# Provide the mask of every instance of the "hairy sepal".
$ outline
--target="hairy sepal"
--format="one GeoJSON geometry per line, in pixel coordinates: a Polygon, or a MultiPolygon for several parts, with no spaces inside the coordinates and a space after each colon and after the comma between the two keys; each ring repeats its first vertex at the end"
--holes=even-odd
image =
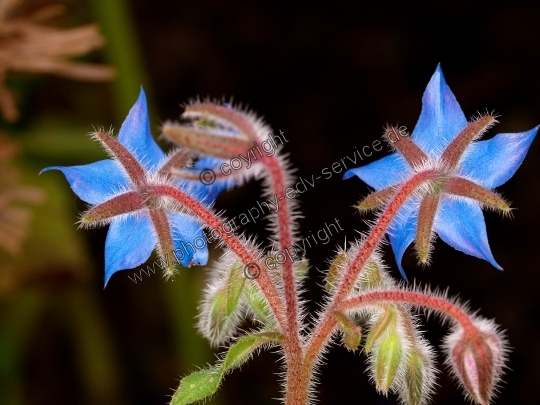
{"type": "Polygon", "coordinates": [[[243,272],[244,265],[230,252],[226,252],[216,265],[213,271],[213,277],[203,294],[203,298],[199,308],[199,316],[198,327],[201,333],[214,345],[218,345],[223,343],[230,339],[243,317],[243,304],[240,299],[245,285],[245,278],[243,272]]]}
{"type": "Polygon", "coordinates": [[[395,185],[372,193],[367,196],[361,201],[358,203],[357,207],[360,212],[363,212],[377,209],[388,203],[392,198],[396,192],[400,185],[395,185]]]}

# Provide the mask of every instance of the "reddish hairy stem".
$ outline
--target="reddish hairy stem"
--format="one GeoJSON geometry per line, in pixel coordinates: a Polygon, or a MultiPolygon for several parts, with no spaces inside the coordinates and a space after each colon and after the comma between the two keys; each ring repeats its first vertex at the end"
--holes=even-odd
{"type": "Polygon", "coordinates": [[[398,211],[402,206],[406,199],[423,184],[428,181],[435,179],[439,174],[438,170],[433,169],[420,172],[415,174],[407,181],[403,183],[380,216],[378,221],[371,231],[359,250],[357,255],[348,267],[337,292],[335,295],[334,302],[338,302],[344,299],[348,295],[357,279],[360,272],[367,262],[381,240],[398,211]]]}
{"type": "Polygon", "coordinates": [[[439,297],[435,297],[424,293],[407,291],[389,290],[391,291],[378,291],[370,292],[345,300],[337,306],[337,310],[345,311],[357,308],[374,303],[385,302],[403,302],[436,310],[458,322],[463,328],[467,334],[476,335],[476,328],[467,314],[461,309],[446,299],[439,297]]]}
{"type": "MultiPolygon", "coordinates": [[[[286,260],[283,264],[282,276],[284,289],[286,313],[288,323],[286,336],[287,336],[286,344],[284,348],[288,366],[287,379],[287,393],[286,404],[301,404],[307,402],[307,397],[289,397],[294,394],[307,395],[297,388],[304,378],[303,374],[303,351],[299,334],[300,329],[299,327],[297,293],[292,260],[286,260]]],[[[293,244],[290,222],[290,206],[286,197],[277,212],[278,236],[280,247],[282,252],[289,248],[293,244]]],[[[265,158],[264,162],[272,179],[270,183],[276,196],[285,196],[286,188],[286,183],[284,171],[279,160],[274,156],[265,158]]]]}
{"type": "MultiPolygon", "coordinates": [[[[288,368],[287,379],[288,393],[298,391],[294,388],[301,377],[302,369],[302,358],[303,352],[299,334],[298,301],[292,260],[286,260],[282,268],[282,276],[285,300],[286,320],[287,320],[286,339],[284,347],[288,368]]],[[[206,104],[199,104],[186,108],[185,116],[208,115],[215,119],[233,126],[252,140],[261,140],[251,121],[244,115],[225,107],[206,104]]],[[[292,245],[291,214],[288,199],[283,199],[283,205],[276,210],[280,251],[284,251],[292,245]]],[[[270,184],[274,193],[280,200],[286,193],[286,183],[285,172],[279,159],[274,155],[264,157],[263,161],[269,173],[271,179],[270,184]]],[[[301,398],[286,402],[296,404],[306,402],[301,398]]]]}
{"type": "MultiPolygon", "coordinates": [[[[256,280],[268,301],[273,312],[283,331],[287,331],[287,324],[285,316],[283,312],[283,305],[280,297],[268,274],[266,266],[253,256],[239,239],[234,234],[229,237],[222,239],[242,261],[245,266],[251,263],[257,263],[260,268],[260,275],[256,280]]],[[[220,230],[222,234],[226,233],[223,222],[213,213],[207,208],[195,199],[181,191],[171,186],[165,185],[153,185],[148,187],[158,194],[172,198],[184,206],[191,211],[207,225],[211,228],[220,230]]]]}
{"type": "Polygon", "coordinates": [[[336,324],[335,318],[332,314],[349,294],[361,271],[369,259],[381,240],[391,222],[407,198],[424,183],[439,177],[439,172],[435,170],[427,170],[422,172],[417,173],[399,187],[396,193],[383,212],[375,226],[374,226],[355,257],[348,266],[336,293],[332,301],[317,323],[315,329],[311,335],[306,347],[304,369],[307,381],[302,381],[301,385],[301,389],[307,391],[312,368],[315,360],[335,328],[336,324]]]}

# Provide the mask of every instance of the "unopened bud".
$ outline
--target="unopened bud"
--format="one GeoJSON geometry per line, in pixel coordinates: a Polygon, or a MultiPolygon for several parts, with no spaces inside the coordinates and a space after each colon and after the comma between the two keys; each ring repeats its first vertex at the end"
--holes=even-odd
{"type": "Polygon", "coordinates": [[[404,390],[401,394],[403,398],[408,405],[420,405],[426,403],[431,391],[431,387],[434,381],[431,360],[429,356],[430,353],[424,353],[417,346],[411,350],[405,369],[404,379],[405,385],[404,390]]]}
{"type": "Polygon", "coordinates": [[[446,347],[449,352],[450,360],[453,370],[463,385],[467,392],[476,403],[486,405],[490,402],[494,389],[501,375],[505,356],[504,340],[500,336],[494,325],[486,321],[481,321],[476,324],[477,330],[466,331],[460,329],[449,336],[446,341],[446,347]]]}
{"type": "Polygon", "coordinates": [[[350,258],[346,251],[340,251],[336,257],[331,264],[326,277],[326,283],[325,287],[327,291],[331,292],[335,290],[340,280],[341,273],[344,267],[350,262],[350,258]]]}
{"type": "Polygon", "coordinates": [[[352,350],[357,349],[360,344],[362,335],[362,328],[350,319],[344,314],[337,311],[333,313],[340,327],[343,332],[343,342],[346,347],[352,350]]]}
{"type": "Polygon", "coordinates": [[[352,350],[357,349],[360,344],[362,335],[362,331],[361,327],[357,325],[355,328],[350,331],[344,333],[344,336],[343,341],[346,347],[352,350]]]}
{"type": "Polygon", "coordinates": [[[395,378],[401,363],[403,355],[403,344],[400,336],[397,331],[391,331],[382,337],[376,351],[373,355],[374,379],[378,390],[384,393],[388,392],[395,378]]]}
{"type": "Polygon", "coordinates": [[[369,354],[373,346],[382,335],[388,330],[395,329],[397,324],[397,316],[395,306],[390,305],[384,309],[386,310],[373,325],[366,339],[364,351],[369,354]]]}

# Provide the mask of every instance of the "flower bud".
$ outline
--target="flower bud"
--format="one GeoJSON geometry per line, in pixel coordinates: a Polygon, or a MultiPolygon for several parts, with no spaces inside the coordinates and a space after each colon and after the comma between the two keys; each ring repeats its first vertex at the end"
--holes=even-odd
{"type": "Polygon", "coordinates": [[[403,355],[403,343],[399,334],[397,331],[391,331],[382,337],[376,351],[373,355],[373,361],[374,379],[378,390],[379,390],[385,393],[389,390],[395,378],[401,363],[403,355]]]}
{"type": "Polygon", "coordinates": [[[333,313],[343,334],[343,342],[345,346],[349,349],[353,350],[357,349],[360,344],[362,336],[362,328],[344,314],[337,311],[333,313]]]}
{"type": "Polygon", "coordinates": [[[400,396],[405,404],[410,405],[421,405],[427,403],[432,392],[435,381],[433,361],[433,352],[428,344],[423,339],[418,339],[415,345],[411,350],[405,366],[403,389],[400,390],[400,396]]]}
{"type": "Polygon", "coordinates": [[[397,315],[395,307],[392,305],[390,305],[385,308],[384,312],[375,322],[372,326],[368,335],[366,341],[364,349],[367,354],[370,353],[373,346],[381,337],[387,330],[394,330],[397,326],[397,315]]]}
{"type": "Polygon", "coordinates": [[[493,324],[484,320],[475,323],[476,328],[466,331],[460,328],[449,336],[446,340],[446,346],[449,356],[449,360],[454,372],[464,387],[467,393],[477,404],[488,405],[495,387],[502,373],[502,368],[505,358],[505,342],[493,324]]]}

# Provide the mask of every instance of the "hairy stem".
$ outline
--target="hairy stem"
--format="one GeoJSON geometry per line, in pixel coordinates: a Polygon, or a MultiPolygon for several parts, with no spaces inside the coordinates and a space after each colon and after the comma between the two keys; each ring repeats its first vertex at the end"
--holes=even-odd
{"type": "Polygon", "coordinates": [[[425,293],[399,290],[389,290],[387,291],[377,291],[365,293],[361,295],[347,299],[338,305],[338,309],[344,311],[359,308],[363,306],[375,303],[390,302],[401,302],[415,305],[434,310],[450,318],[460,324],[468,334],[476,335],[476,328],[473,324],[469,316],[460,308],[445,298],[437,297],[425,293]]]}
{"type": "MultiPolygon", "coordinates": [[[[248,250],[244,243],[235,235],[221,239],[242,261],[244,265],[255,263],[260,267],[260,274],[256,279],[274,314],[283,331],[287,331],[287,325],[286,318],[284,313],[282,300],[270,278],[266,266],[248,250]]],[[[210,228],[220,230],[222,234],[226,234],[227,230],[223,221],[219,218],[205,206],[190,196],[179,190],[171,186],[165,185],[157,185],[153,186],[149,186],[155,193],[172,198],[188,209],[201,220],[210,228]]]]}
{"type": "MultiPolygon", "coordinates": [[[[293,379],[300,374],[301,370],[302,356],[302,347],[299,334],[300,330],[299,326],[298,311],[297,291],[292,260],[286,260],[282,266],[282,276],[284,291],[287,321],[286,343],[284,348],[289,372],[287,376],[287,386],[294,385],[293,379]]],[[[287,198],[285,198],[277,211],[278,239],[281,252],[285,252],[293,243],[291,225],[291,217],[290,206],[287,198]]],[[[275,195],[279,198],[285,195],[287,186],[286,181],[285,172],[280,161],[275,156],[264,158],[264,163],[270,175],[271,180],[269,182],[275,195]]]]}
{"type": "MultiPolygon", "coordinates": [[[[422,185],[438,177],[439,173],[435,170],[427,170],[415,174],[398,188],[394,196],[380,216],[375,226],[374,226],[356,255],[347,268],[336,293],[317,323],[315,328],[311,334],[306,346],[303,366],[305,369],[302,375],[308,381],[300,381],[298,387],[291,387],[295,389],[308,390],[314,364],[336,327],[336,321],[333,312],[339,309],[340,304],[345,300],[352,289],[360,273],[379,244],[393,219],[406,200],[422,185]]],[[[294,402],[285,402],[290,405],[294,402]]]]}

